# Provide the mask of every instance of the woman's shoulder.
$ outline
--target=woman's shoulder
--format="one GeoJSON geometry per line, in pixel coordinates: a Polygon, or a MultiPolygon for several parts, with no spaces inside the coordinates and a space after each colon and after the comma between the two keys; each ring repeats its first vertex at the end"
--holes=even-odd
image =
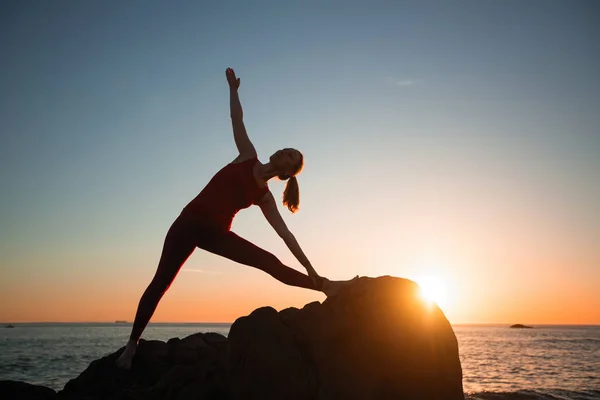
{"type": "Polygon", "coordinates": [[[251,156],[251,157],[239,155],[229,164],[238,164],[249,163],[253,161],[255,162],[258,161],[257,155],[251,156]]]}

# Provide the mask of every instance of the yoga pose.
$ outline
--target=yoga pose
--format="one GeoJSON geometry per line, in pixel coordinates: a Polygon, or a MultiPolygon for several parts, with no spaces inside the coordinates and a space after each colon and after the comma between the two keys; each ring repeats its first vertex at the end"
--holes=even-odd
{"type": "Polygon", "coordinates": [[[319,276],[303,252],[294,236],[287,227],[278,210],[276,202],[266,183],[274,176],[287,181],[283,196],[283,204],[293,213],[299,207],[299,190],[296,176],[303,168],[303,155],[297,150],[289,148],[280,150],[271,155],[268,163],[264,164],[258,160],[256,150],[247,135],[243,120],[243,113],[238,94],[240,80],[232,69],[227,68],[226,75],[230,90],[230,108],[234,138],[239,154],[233,161],[221,169],[198,195],[184,208],[167,233],[157,270],[152,280],[140,299],[130,337],[125,349],[116,362],[119,367],[129,369],[139,340],[162,297],[172,283],[184,263],[197,247],[246,265],[261,269],[285,284],[324,292],[328,296],[334,295],[346,281],[332,281],[319,276]],[[292,253],[306,269],[307,276],[281,263],[277,257],[242,238],[230,230],[233,219],[237,212],[254,204],[258,205],[269,223],[284,241],[292,253]]]}

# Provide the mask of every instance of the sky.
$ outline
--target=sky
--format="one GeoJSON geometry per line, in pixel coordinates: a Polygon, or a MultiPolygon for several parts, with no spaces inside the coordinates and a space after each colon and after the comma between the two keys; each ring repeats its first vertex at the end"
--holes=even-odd
{"type": "MultiPolygon", "coordinates": [[[[600,324],[600,5],[593,1],[355,1],[251,2],[234,0],[226,2],[156,1],[3,1],[0,9],[0,322],[133,320],[139,299],[155,272],[165,234],[184,206],[201,190],[214,173],[237,156],[231,129],[225,68],[232,67],[241,79],[240,95],[247,130],[263,163],[277,149],[291,146],[303,152],[306,166],[298,178],[301,195],[300,211],[292,215],[279,203],[281,214],[318,273],[331,279],[388,275],[435,283],[439,304],[451,323],[600,324]]],[[[263,272],[196,249],[155,311],[153,322],[230,322],[268,304],[279,310],[326,299],[321,293],[284,285],[263,272]]],[[[304,271],[255,206],[240,211],[231,230],[274,254],[288,266],[304,271]]],[[[269,187],[279,200],[284,183],[273,181],[269,187]]]]}

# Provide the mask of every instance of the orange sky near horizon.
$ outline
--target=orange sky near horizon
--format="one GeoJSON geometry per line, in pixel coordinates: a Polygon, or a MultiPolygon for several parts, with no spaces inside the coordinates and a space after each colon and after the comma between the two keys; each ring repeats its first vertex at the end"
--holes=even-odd
{"type": "MultiPolygon", "coordinates": [[[[200,293],[180,282],[167,293],[159,305],[151,322],[232,322],[259,307],[270,306],[278,310],[290,307],[301,307],[311,301],[324,301],[324,296],[293,288],[280,288],[278,283],[263,281],[261,291],[227,285],[221,289],[229,295],[220,295],[215,292],[200,293]]],[[[450,288],[447,307],[442,305],[442,309],[451,323],[456,324],[500,323],[551,324],[571,324],[600,325],[598,300],[591,295],[570,299],[561,297],[559,293],[538,299],[518,296],[493,298],[482,301],[469,301],[450,288]]],[[[111,297],[97,291],[82,290],[79,294],[76,290],[61,298],[52,290],[37,289],[32,297],[18,298],[6,293],[0,295],[3,308],[0,320],[4,323],[37,322],[112,322],[116,320],[133,321],[133,306],[139,299],[139,294],[131,288],[123,293],[114,292],[111,297]]],[[[136,285],[136,289],[140,290],[142,286],[136,285]]]]}
{"type": "MultiPolygon", "coordinates": [[[[423,282],[423,278],[432,277],[443,284],[446,297],[439,304],[450,322],[454,324],[498,323],[553,324],[600,324],[600,300],[595,294],[595,282],[580,283],[574,277],[553,275],[556,270],[551,264],[535,269],[547,271],[545,276],[536,276],[538,272],[523,275],[523,280],[512,280],[509,272],[493,276],[481,273],[469,279],[462,274],[450,275],[446,267],[432,266],[430,262],[419,262],[403,276],[400,268],[396,274],[391,268],[381,268],[379,273],[365,276],[393,275],[423,282]],[[511,290],[497,290],[509,285],[511,290]]],[[[151,322],[233,322],[236,318],[248,314],[256,308],[269,305],[279,310],[289,307],[300,307],[312,301],[324,301],[324,295],[307,290],[285,286],[261,271],[239,265],[198,250],[188,261],[159,305],[151,322]],[[206,268],[211,261],[219,266],[215,268],[206,268]]],[[[0,321],[7,323],[32,322],[112,322],[116,320],[132,321],[139,298],[154,271],[150,266],[140,276],[130,270],[122,269],[120,279],[100,274],[93,276],[94,284],[90,284],[87,273],[71,277],[61,283],[51,277],[22,283],[27,292],[15,287],[0,292],[0,321]]],[[[289,256],[284,256],[285,261],[293,261],[289,256]]]]}

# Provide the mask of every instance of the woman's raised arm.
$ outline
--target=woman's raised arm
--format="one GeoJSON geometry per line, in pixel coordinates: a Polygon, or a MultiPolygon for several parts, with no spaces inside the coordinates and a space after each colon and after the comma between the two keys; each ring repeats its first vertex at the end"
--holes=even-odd
{"type": "Polygon", "coordinates": [[[230,92],[230,114],[232,121],[234,139],[239,152],[238,160],[240,161],[254,157],[257,155],[256,151],[247,134],[243,120],[243,112],[238,93],[240,83],[240,79],[236,77],[234,70],[229,67],[226,71],[226,76],[229,84],[230,92]]]}

